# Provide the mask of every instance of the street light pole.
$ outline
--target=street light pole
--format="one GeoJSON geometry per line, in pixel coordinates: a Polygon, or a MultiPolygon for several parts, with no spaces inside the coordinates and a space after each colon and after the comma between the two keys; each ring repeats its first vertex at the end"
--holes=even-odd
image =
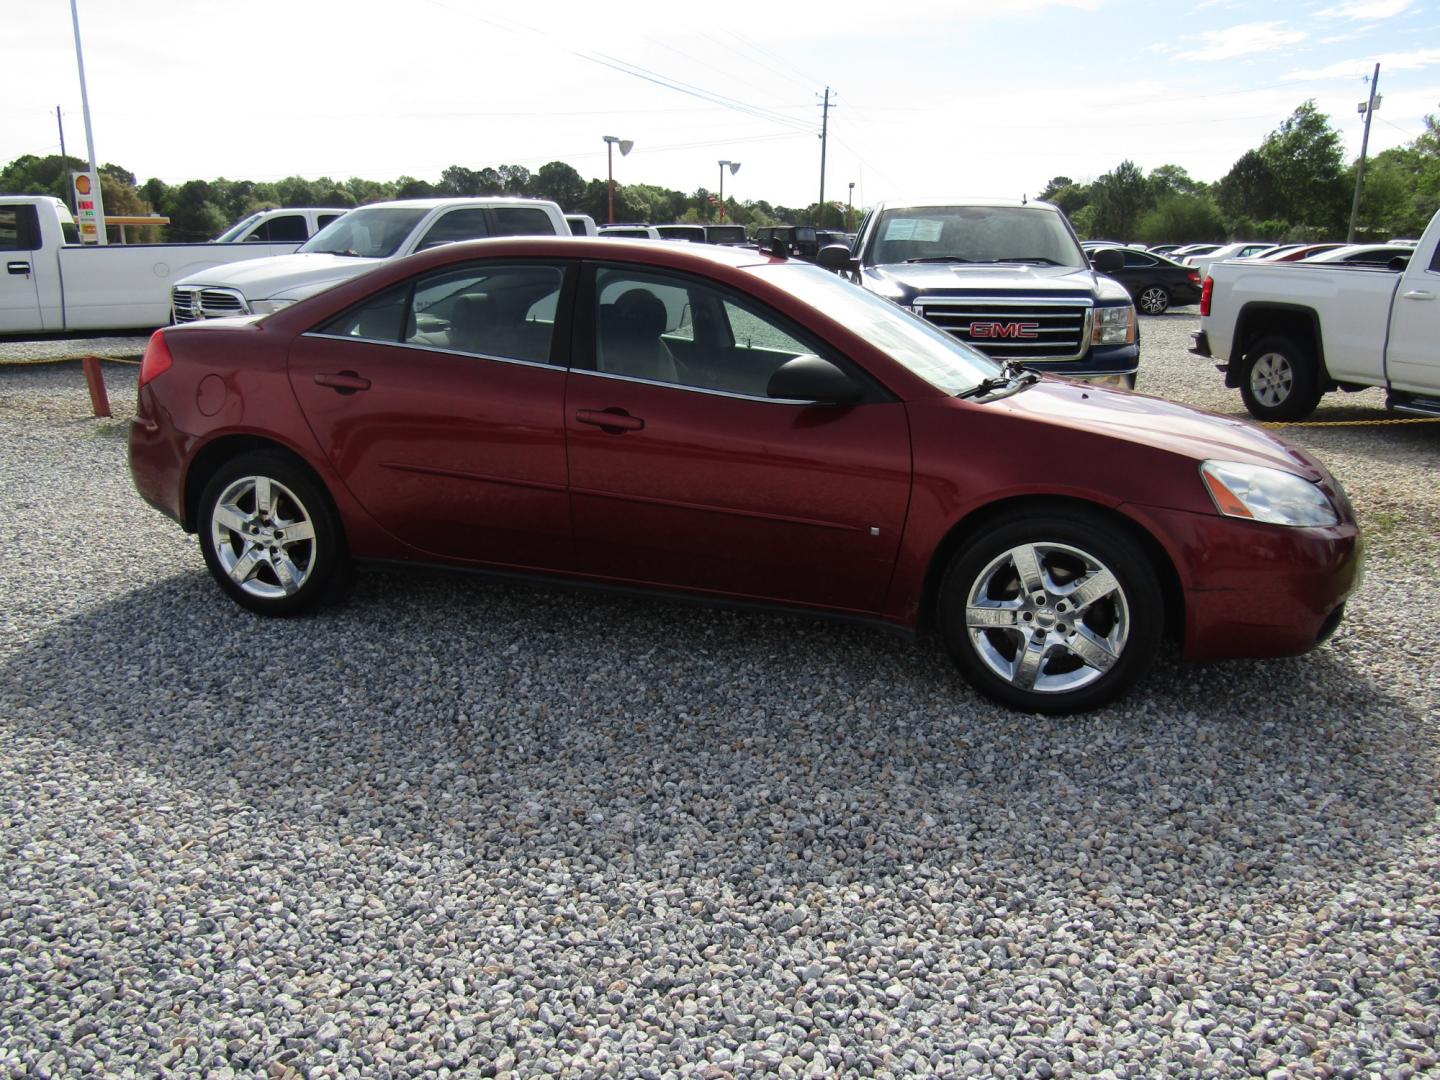
{"type": "Polygon", "coordinates": [[[846,222],[846,233],[853,231],[853,193],[856,182],[852,181],[848,183],[849,193],[847,201],[846,222]]]}
{"type": "Polygon", "coordinates": [[[628,155],[634,144],[632,140],[623,140],[613,135],[607,135],[602,137],[607,145],[607,174],[608,178],[607,189],[608,194],[607,215],[607,224],[614,224],[614,191],[613,168],[613,149],[615,145],[619,145],[622,157],[628,155]]]}
{"type": "Polygon", "coordinates": [[[741,162],[733,162],[726,160],[722,160],[718,162],[720,168],[719,179],[719,221],[723,224],[725,220],[724,185],[725,168],[728,166],[732,175],[736,174],[741,166],[741,162]]]}

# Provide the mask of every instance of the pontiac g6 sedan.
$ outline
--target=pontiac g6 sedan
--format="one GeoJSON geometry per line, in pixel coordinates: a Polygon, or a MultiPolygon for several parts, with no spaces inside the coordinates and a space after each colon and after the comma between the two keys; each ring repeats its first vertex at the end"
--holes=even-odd
{"type": "Polygon", "coordinates": [[[351,561],[396,559],[778,605],[938,632],[966,678],[982,692],[1016,709],[1071,713],[1112,699],[1140,679],[1167,633],[1191,659],[1296,655],[1333,632],[1357,577],[1361,544],[1345,494],[1318,461],[1258,428],[1157,399],[1027,372],[992,360],[897,306],[816,267],[752,251],[617,240],[519,237],[450,245],[397,262],[263,318],[213,321],[157,331],[144,356],[129,461],[141,496],[198,537],[206,565],[228,596],[256,613],[293,614],[324,600],[351,561]]]}

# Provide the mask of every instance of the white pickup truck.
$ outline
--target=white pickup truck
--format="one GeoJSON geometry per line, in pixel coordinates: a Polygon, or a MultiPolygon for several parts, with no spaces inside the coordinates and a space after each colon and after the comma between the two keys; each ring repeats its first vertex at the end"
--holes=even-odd
{"type": "Polygon", "coordinates": [[[1238,387],[1249,413],[1264,421],[1297,421],[1311,414],[1325,392],[1384,387],[1389,409],[1421,415],[1440,416],[1440,212],[1436,212],[1409,260],[1397,259],[1390,268],[1338,263],[1223,261],[1212,265],[1202,287],[1200,330],[1194,336],[1193,353],[1215,359],[1228,387],[1238,387]]]}
{"type": "Polygon", "coordinates": [[[75,222],[69,209],[57,197],[31,196],[0,196],[0,254],[6,271],[0,277],[0,336],[77,331],[155,328],[169,322],[171,284],[180,278],[208,266],[294,252],[298,242],[83,245],[75,242],[75,222]]]}
{"type": "Polygon", "coordinates": [[[293,254],[250,262],[242,266],[215,266],[177,281],[172,290],[173,321],[178,322],[251,314],[268,314],[387,262],[429,248],[458,241],[508,235],[571,235],[571,230],[558,204],[552,201],[507,197],[476,197],[404,200],[369,204],[353,210],[318,233],[293,254]]]}
{"type": "Polygon", "coordinates": [[[214,239],[218,243],[245,243],[268,242],[291,243],[297,246],[347,212],[347,208],[286,207],[268,209],[254,212],[233,225],[214,239]]]}

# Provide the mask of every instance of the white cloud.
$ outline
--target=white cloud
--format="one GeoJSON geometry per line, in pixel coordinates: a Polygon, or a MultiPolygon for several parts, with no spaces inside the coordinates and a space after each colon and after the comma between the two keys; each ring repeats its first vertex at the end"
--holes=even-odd
{"type": "Polygon", "coordinates": [[[1237,25],[1221,31],[1211,31],[1186,39],[1202,43],[1198,47],[1179,53],[1177,60],[1219,61],[1257,53],[1268,52],[1277,48],[1293,45],[1305,40],[1307,35],[1304,31],[1289,29],[1283,22],[1263,22],[1237,25]]]}
{"type": "Polygon", "coordinates": [[[1397,71],[1422,69],[1440,64],[1440,49],[1428,49],[1402,53],[1394,53],[1368,58],[1360,58],[1342,61],[1321,68],[1305,69],[1288,72],[1281,76],[1282,81],[1306,81],[1357,77],[1371,73],[1375,62],[1380,62],[1382,73],[1397,71]]]}
{"type": "Polygon", "coordinates": [[[1391,18],[1404,13],[1413,6],[1414,0],[1354,0],[1354,2],[1344,3],[1319,11],[1317,15],[1323,18],[1345,19],[1359,21],[1371,21],[1391,18]]]}

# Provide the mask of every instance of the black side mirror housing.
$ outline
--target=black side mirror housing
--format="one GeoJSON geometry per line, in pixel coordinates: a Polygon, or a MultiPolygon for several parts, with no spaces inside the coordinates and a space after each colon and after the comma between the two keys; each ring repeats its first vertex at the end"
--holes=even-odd
{"type": "Polygon", "coordinates": [[[1089,261],[1094,269],[1103,273],[1108,273],[1124,268],[1124,256],[1120,251],[1114,248],[1100,248],[1090,252],[1089,261]]]}
{"type": "Polygon", "coordinates": [[[811,401],[822,404],[849,405],[859,402],[864,396],[864,388],[833,363],[813,354],[801,354],[782,364],[770,378],[767,388],[767,396],[774,399],[797,401],[811,401]]]}
{"type": "Polygon", "coordinates": [[[858,261],[851,256],[849,246],[842,244],[831,244],[820,248],[817,257],[817,263],[823,268],[837,272],[852,272],[858,269],[858,261]]]}

